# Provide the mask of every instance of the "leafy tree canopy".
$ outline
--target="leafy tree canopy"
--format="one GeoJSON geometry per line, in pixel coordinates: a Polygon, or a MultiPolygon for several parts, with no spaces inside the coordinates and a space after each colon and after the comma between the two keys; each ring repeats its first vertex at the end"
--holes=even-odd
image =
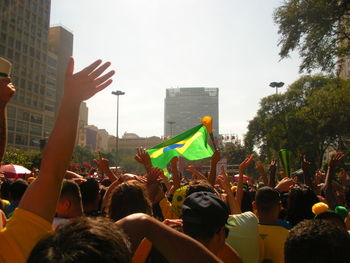
{"type": "Polygon", "coordinates": [[[300,67],[300,72],[305,71],[310,72],[315,69],[330,72],[334,71],[337,59],[345,56],[350,55],[350,23],[349,19],[350,11],[350,0],[285,0],[282,5],[275,10],[273,17],[275,22],[279,27],[278,33],[281,37],[279,43],[281,47],[279,55],[282,59],[288,57],[291,51],[298,50],[302,60],[300,67]]]}
{"type": "Polygon", "coordinates": [[[342,151],[349,148],[348,142],[350,137],[350,82],[338,79],[321,76],[305,76],[293,83],[284,94],[274,95],[266,97],[261,100],[260,107],[254,119],[249,122],[248,129],[245,139],[245,145],[251,149],[255,147],[260,149],[260,158],[270,160],[281,149],[285,148],[291,150],[294,157],[295,162],[298,162],[300,156],[305,154],[320,167],[325,150],[330,146],[342,151]]]}

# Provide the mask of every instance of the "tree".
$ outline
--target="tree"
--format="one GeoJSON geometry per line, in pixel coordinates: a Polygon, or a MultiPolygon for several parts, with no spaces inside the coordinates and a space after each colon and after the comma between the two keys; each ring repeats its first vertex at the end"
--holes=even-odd
{"type": "Polygon", "coordinates": [[[275,22],[279,27],[278,33],[281,37],[279,43],[281,47],[279,55],[282,59],[288,57],[291,51],[298,50],[302,61],[300,67],[300,71],[305,71],[309,72],[315,69],[319,69],[329,72],[333,71],[338,58],[342,58],[350,54],[350,24],[349,20],[350,10],[350,0],[285,0],[283,4],[275,10],[273,17],[275,22]]]}
{"type": "Polygon", "coordinates": [[[305,76],[293,83],[284,94],[276,95],[272,95],[261,100],[260,107],[254,119],[249,122],[248,129],[245,139],[245,145],[252,150],[256,146],[260,151],[260,157],[266,161],[270,160],[281,149],[285,148],[291,150],[294,162],[294,165],[298,165],[300,156],[306,154],[319,168],[321,164],[323,155],[328,146],[332,146],[337,149],[347,148],[346,143],[350,137],[350,82],[338,79],[321,76],[305,76]]]}
{"type": "Polygon", "coordinates": [[[95,159],[98,157],[97,153],[93,152],[91,148],[88,146],[79,146],[79,145],[75,147],[73,152],[72,161],[74,163],[78,163],[82,166],[84,162],[88,162],[91,165],[93,165],[93,159],[95,159]]]}
{"type": "Polygon", "coordinates": [[[17,149],[10,147],[9,146],[6,150],[3,161],[4,164],[15,164],[23,166],[31,170],[31,169],[35,168],[39,168],[40,166],[42,156],[41,152],[28,152],[17,149]]]}

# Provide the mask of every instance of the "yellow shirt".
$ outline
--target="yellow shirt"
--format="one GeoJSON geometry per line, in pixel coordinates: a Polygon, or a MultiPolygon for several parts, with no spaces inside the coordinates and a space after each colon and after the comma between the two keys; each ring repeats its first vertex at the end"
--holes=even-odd
{"type": "Polygon", "coordinates": [[[0,263],[25,263],[31,251],[38,241],[47,235],[51,233],[52,229],[51,223],[40,217],[28,211],[18,208],[17,207],[11,219],[8,222],[5,228],[1,230],[0,235],[0,263]]]}
{"type": "Polygon", "coordinates": [[[259,233],[260,249],[261,253],[260,257],[261,261],[265,260],[269,260],[269,262],[280,263],[284,263],[284,243],[289,233],[289,232],[286,228],[276,225],[267,225],[259,224],[258,229],[259,227],[259,233]]]}
{"type": "Polygon", "coordinates": [[[172,205],[167,199],[165,196],[159,203],[159,205],[161,209],[164,219],[178,219],[179,217],[174,213],[172,205]]]}

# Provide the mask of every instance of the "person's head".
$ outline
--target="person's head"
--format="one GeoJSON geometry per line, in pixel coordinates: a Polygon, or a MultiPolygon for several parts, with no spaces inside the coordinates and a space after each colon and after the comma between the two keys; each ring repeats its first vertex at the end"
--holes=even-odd
{"type": "Polygon", "coordinates": [[[87,213],[99,209],[99,203],[100,199],[99,186],[98,182],[93,178],[89,178],[87,181],[80,184],[80,188],[84,212],[87,213]]]}
{"type": "Polygon", "coordinates": [[[121,184],[116,188],[112,194],[108,211],[108,215],[112,220],[116,221],[128,215],[135,213],[145,213],[151,215],[152,213],[151,203],[146,196],[144,186],[139,182],[135,180],[130,180],[121,184]]]}
{"type": "Polygon", "coordinates": [[[331,210],[327,204],[322,202],[320,202],[313,205],[312,210],[313,214],[315,214],[315,219],[318,219],[327,220],[330,222],[346,229],[346,227],[345,220],[348,215],[348,211],[345,207],[341,206],[337,206],[334,210],[331,210]]]}
{"type": "Polygon", "coordinates": [[[79,186],[73,181],[65,180],[62,185],[60,196],[57,204],[56,211],[56,215],[59,217],[68,218],[72,218],[82,216],[83,211],[82,210],[82,199],[79,186]]]}
{"type": "Polygon", "coordinates": [[[11,183],[8,179],[5,179],[1,185],[0,194],[0,196],[2,199],[9,200],[10,189],[11,183]]]}
{"type": "Polygon", "coordinates": [[[207,192],[216,193],[215,189],[208,181],[204,180],[194,180],[189,183],[189,186],[186,191],[186,197],[196,192],[200,192],[203,191],[207,192]]]}
{"type": "Polygon", "coordinates": [[[291,224],[293,226],[305,219],[312,219],[314,216],[312,212],[312,206],[319,201],[315,193],[312,189],[305,185],[296,185],[290,189],[288,197],[288,204],[287,219],[291,224]]]}
{"type": "Polygon", "coordinates": [[[349,260],[348,253],[348,249],[350,246],[350,240],[349,235],[345,229],[325,220],[304,220],[295,226],[290,232],[285,242],[284,250],[285,254],[285,263],[309,263],[348,262],[349,260]]]}
{"type": "Polygon", "coordinates": [[[72,222],[65,224],[59,226],[54,233],[38,242],[32,251],[26,263],[42,263],[46,262],[57,263],[76,263],[80,262],[93,263],[97,262],[112,263],[122,263],[131,262],[130,244],[126,236],[118,226],[106,218],[101,217],[93,218],[84,217],[73,220],[72,222]]]}
{"type": "Polygon", "coordinates": [[[225,240],[225,227],[229,214],[228,208],[223,200],[211,192],[195,192],[187,197],[184,202],[182,208],[183,229],[184,233],[199,241],[205,245],[208,246],[215,244],[214,250],[222,246],[225,240]]]}
{"type": "Polygon", "coordinates": [[[25,181],[21,179],[18,179],[15,181],[10,185],[9,198],[11,202],[15,201],[18,202],[20,201],[22,197],[28,186],[28,183],[25,181]]]}
{"type": "MultiPolygon", "coordinates": [[[[241,206],[241,210],[242,212],[253,211],[252,199],[253,201],[252,197],[252,193],[247,189],[243,189],[243,192],[241,206]]],[[[255,194],[254,192],[254,196],[255,198],[255,194]]]]}
{"type": "Polygon", "coordinates": [[[254,207],[257,211],[257,215],[258,215],[260,221],[261,221],[263,217],[267,217],[271,219],[277,220],[279,213],[281,209],[281,204],[280,195],[279,193],[276,189],[266,186],[257,190],[255,197],[254,207]]]}

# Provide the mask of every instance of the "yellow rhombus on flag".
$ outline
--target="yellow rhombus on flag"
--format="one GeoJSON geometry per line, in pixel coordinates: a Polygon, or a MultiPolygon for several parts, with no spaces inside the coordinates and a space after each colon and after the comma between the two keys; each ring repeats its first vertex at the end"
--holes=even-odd
{"type": "Polygon", "coordinates": [[[153,166],[158,167],[162,169],[166,168],[167,164],[171,161],[173,157],[177,156],[181,156],[189,160],[197,160],[210,157],[214,154],[207,140],[208,134],[206,127],[201,124],[197,126],[164,142],[149,149],[146,151],[149,153],[153,166]]]}

